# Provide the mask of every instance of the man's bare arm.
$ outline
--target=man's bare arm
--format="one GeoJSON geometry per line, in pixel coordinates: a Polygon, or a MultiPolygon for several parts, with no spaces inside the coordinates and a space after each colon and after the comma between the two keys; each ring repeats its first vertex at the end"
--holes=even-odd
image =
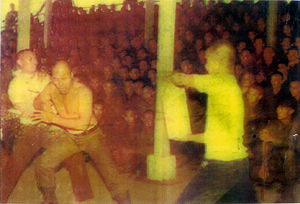
{"type": "Polygon", "coordinates": [[[86,88],[81,88],[83,89],[80,89],[78,114],[76,114],[72,117],[65,117],[48,112],[42,111],[38,111],[34,113],[33,117],[32,117],[34,121],[38,122],[42,122],[55,124],[69,129],[80,130],[86,130],[88,127],[92,113],[92,95],[91,91],[86,88]]]}
{"type": "Polygon", "coordinates": [[[33,104],[35,109],[44,111],[51,112],[52,108],[51,95],[51,91],[53,84],[50,82],[45,88],[35,99],[33,104]]]}

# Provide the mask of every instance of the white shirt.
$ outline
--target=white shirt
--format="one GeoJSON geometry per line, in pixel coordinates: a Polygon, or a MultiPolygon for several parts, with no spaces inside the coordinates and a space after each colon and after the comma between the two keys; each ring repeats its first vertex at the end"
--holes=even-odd
{"type": "Polygon", "coordinates": [[[9,85],[8,92],[9,98],[15,108],[8,110],[17,114],[18,114],[20,118],[20,122],[23,124],[32,124],[30,117],[35,110],[33,104],[34,100],[50,81],[50,78],[48,74],[39,72],[35,72],[34,74],[30,74],[24,73],[20,70],[18,70],[14,73],[14,77],[11,81],[9,85]]]}

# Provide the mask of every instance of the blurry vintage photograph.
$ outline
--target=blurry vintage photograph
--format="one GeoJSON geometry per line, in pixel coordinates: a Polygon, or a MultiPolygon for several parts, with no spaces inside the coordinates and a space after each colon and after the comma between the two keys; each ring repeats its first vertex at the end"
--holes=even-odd
{"type": "Polygon", "coordinates": [[[300,1],[288,0],[82,0],[1,0],[1,21],[0,114],[1,118],[0,129],[0,203],[87,204],[195,204],[226,203],[300,203],[300,8],[300,1]]]}

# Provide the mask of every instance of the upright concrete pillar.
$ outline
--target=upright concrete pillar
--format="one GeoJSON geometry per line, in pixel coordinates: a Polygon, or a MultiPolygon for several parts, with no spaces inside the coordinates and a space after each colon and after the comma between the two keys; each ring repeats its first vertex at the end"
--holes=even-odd
{"type": "Polygon", "coordinates": [[[277,15],[278,9],[278,1],[269,1],[268,4],[269,4],[268,8],[267,25],[267,45],[269,46],[273,46],[274,48],[276,41],[276,35],[277,19],[278,13],[277,15]]]}
{"type": "Polygon", "coordinates": [[[47,48],[48,44],[48,39],[49,39],[51,18],[52,4],[52,0],[46,0],[45,5],[45,10],[44,27],[44,47],[47,48]]]}
{"type": "Polygon", "coordinates": [[[31,0],[19,0],[18,18],[17,41],[17,51],[19,51],[25,49],[29,49],[30,47],[30,31],[31,19],[30,6],[31,0]]]}
{"type": "Polygon", "coordinates": [[[154,0],[146,0],[146,4],[145,21],[145,44],[146,48],[149,48],[148,45],[149,47],[148,43],[151,38],[153,38],[154,28],[154,0]]]}
{"type": "Polygon", "coordinates": [[[155,122],[154,141],[154,154],[148,156],[147,161],[147,171],[149,179],[158,180],[169,180],[175,178],[176,172],[176,163],[175,156],[170,155],[170,146],[166,128],[166,121],[165,121],[163,105],[164,92],[169,82],[165,80],[165,76],[173,72],[174,56],[174,45],[175,23],[176,1],[172,0],[161,0],[159,4],[158,46],[157,76],[156,110],[155,122]]]}

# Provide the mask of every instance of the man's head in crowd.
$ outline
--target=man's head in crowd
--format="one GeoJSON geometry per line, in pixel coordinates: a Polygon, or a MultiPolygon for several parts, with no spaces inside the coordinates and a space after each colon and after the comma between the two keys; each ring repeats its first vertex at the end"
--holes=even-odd
{"type": "Polygon", "coordinates": [[[148,57],[148,53],[145,48],[140,48],[137,53],[137,59],[140,60],[144,60],[148,57]]]}
{"type": "Polygon", "coordinates": [[[122,63],[122,64],[126,66],[131,67],[132,65],[133,60],[131,56],[127,55],[123,58],[122,63]]]}
{"type": "Polygon", "coordinates": [[[230,40],[228,39],[232,36],[230,36],[230,32],[226,30],[223,32],[222,39],[226,40],[230,40]]]}
{"type": "Polygon", "coordinates": [[[202,65],[205,65],[206,64],[205,51],[203,48],[202,50],[198,51],[198,59],[202,65]]]}
{"type": "Polygon", "coordinates": [[[262,87],[255,85],[254,85],[250,87],[248,91],[246,96],[248,103],[252,106],[254,106],[258,104],[259,102],[263,97],[264,91],[262,87]]]}
{"type": "Polygon", "coordinates": [[[148,70],[149,66],[146,60],[143,60],[139,62],[139,67],[140,71],[144,73],[148,70]]]}
{"type": "Polygon", "coordinates": [[[263,48],[265,44],[262,38],[261,37],[257,37],[254,42],[254,46],[257,52],[258,51],[262,51],[263,48]]]}
{"type": "Polygon", "coordinates": [[[134,91],[133,82],[130,80],[126,80],[124,83],[124,91],[126,95],[126,96],[131,97],[133,95],[134,91]]]}
{"type": "Polygon", "coordinates": [[[282,62],[279,62],[278,67],[277,65],[277,70],[283,74],[284,78],[285,81],[287,78],[288,72],[288,68],[286,64],[282,62]]]}
{"type": "Polygon", "coordinates": [[[292,30],[290,25],[286,24],[283,26],[283,33],[286,37],[287,36],[291,37],[292,35],[292,30]]]}
{"type": "Polygon", "coordinates": [[[144,112],[142,119],[145,126],[146,127],[151,128],[155,127],[154,126],[155,113],[153,111],[149,110],[148,110],[144,112]]]}
{"type": "Polygon", "coordinates": [[[16,64],[18,69],[19,69],[24,73],[32,74],[36,71],[38,63],[36,56],[32,51],[28,50],[21,50],[17,55],[17,60],[16,64]]]}
{"type": "Polygon", "coordinates": [[[142,96],[143,94],[143,87],[144,85],[142,81],[137,81],[133,83],[134,91],[138,96],[142,96]]]}
{"type": "Polygon", "coordinates": [[[265,47],[263,51],[263,57],[265,62],[272,62],[272,61],[275,56],[275,52],[273,48],[271,47],[265,47]]]}
{"type": "Polygon", "coordinates": [[[206,32],[204,35],[204,42],[206,47],[210,46],[210,44],[211,44],[213,40],[213,36],[211,32],[206,32]]]}
{"type": "Polygon", "coordinates": [[[192,31],[191,30],[187,30],[185,33],[185,39],[188,43],[192,43],[194,40],[194,35],[192,31]]]}
{"type": "Polygon", "coordinates": [[[116,88],[115,84],[111,81],[108,81],[103,84],[103,89],[106,95],[107,96],[111,96],[113,95],[116,88]]]}
{"type": "Polygon", "coordinates": [[[149,52],[152,53],[157,53],[157,43],[155,39],[151,39],[150,41],[149,39],[149,52]]]}
{"type": "Polygon", "coordinates": [[[254,74],[253,74],[249,72],[245,72],[242,76],[241,81],[242,88],[245,87],[249,88],[250,87],[255,84],[255,78],[254,74]]]}
{"type": "Polygon", "coordinates": [[[129,79],[129,71],[128,67],[124,66],[122,66],[119,70],[119,76],[120,76],[122,80],[126,80],[129,79]]]}
{"type": "Polygon", "coordinates": [[[300,102],[300,80],[296,81],[294,81],[290,82],[290,86],[289,89],[292,96],[299,102],[300,102]]]}
{"type": "Polygon", "coordinates": [[[294,64],[299,63],[299,55],[298,51],[296,47],[293,47],[289,49],[288,52],[287,56],[288,58],[289,64],[294,64]]]}
{"type": "Polygon", "coordinates": [[[287,52],[288,49],[291,45],[291,39],[292,38],[287,37],[283,38],[283,40],[281,42],[281,46],[285,53],[286,52],[287,52]]]}
{"type": "Polygon", "coordinates": [[[142,46],[143,43],[139,36],[134,37],[130,42],[130,45],[137,50],[139,50],[142,46]]]}
{"type": "Polygon", "coordinates": [[[155,91],[149,86],[145,86],[142,91],[143,92],[142,95],[144,100],[148,102],[152,102],[152,99],[153,101],[155,91]]]}
{"type": "Polygon", "coordinates": [[[125,121],[126,121],[128,125],[133,125],[135,124],[137,119],[138,119],[138,115],[136,110],[132,109],[127,109],[124,114],[123,117],[125,121]]]}
{"type": "Polygon", "coordinates": [[[251,54],[250,50],[246,49],[244,49],[240,54],[239,56],[241,64],[245,67],[247,67],[253,65],[254,59],[253,55],[251,54]]]}
{"type": "Polygon", "coordinates": [[[241,53],[242,50],[246,48],[246,42],[244,41],[240,41],[237,46],[237,49],[238,53],[241,53]]]}
{"type": "Polygon", "coordinates": [[[113,70],[112,66],[108,65],[107,65],[103,67],[103,72],[104,78],[105,80],[109,80],[112,79],[113,75],[113,70]]]}
{"type": "Polygon", "coordinates": [[[206,58],[206,63],[205,67],[206,69],[209,74],[234,74],[235,54],[235,50],[233,46],[227,41],[226,41],[220,40],[222,41],[217,41],[213,44],[207,49],[205,54],[206,58]]]}
{"type": "Polygon", "coordinates": [[[175,51],[178,53],[182,51],[184,47],[184,45],[182,41],[183,40],[177,39],[175,42],[175,51]]]}
{"type": "Polygon", "coordinates": [[[182,61],[180,65],[181,67],[181,71],[186,74],[192,74],[193,72],[193,65],[188,61],[190,60],[185,60],[183,61],[182,61]]]}
{"type": "Polygon", "coordinates": [[[151,60],[151,69],[157,69],[157,61],[158,60],[155,59],[151,60]]]}
{"type": "Polygon", "coordinates": [[[274,90],[275,89],[280,89],[282,84],[283,84],[284,80],[283,75],[281,72],[275,72],[271,75],[271,79],[270,82],[274,90]]]}
{"type": "Polygon", "coordinates": [[[53,83],[61,94],[68,94],[72,86],[73,82],[73,74],[69,65],[64,61],[57,61],[52,70],[52,81],[53,83]]]}
{"type": "Polygon", "coordinates": [[[265,73],[263,71],[259,71],[255,76],[255,81],[259,84],[264,83],[262,82],[266,81],[267,78],[265,73]]]}
{"type": "Polygon", "coordinates": [[[250,30],[248,33],[248,38],[252,41],[254,41],[257,35],[256,31],[254,30],[250,30]]]}
{"type": "Polygon", "coordinates": [[[203,48],[203,40],[201,39],[197,39],[195,43],[195,47],[197,52],[201,49],[203,48]]]}
{"type": "Polygon", "coordinates": [[[149,71],[148,69],[148,74],[147,75],[150,80],[151,80],[152,86],[155,86],[156,84],[156,69],[150,69],[149,71]]]}
{"type": "Polygon", "coordinates": [[[280,101],[277,107],[276,111],[277,115],[277,119],[281,121],[287,121],[287,122],[292,120],[292,116],[295,111],[296,107],[295,101],[290,99],[287,99],[280,101]]]}
{"type": "Polygon", "coordinates": [[[122,66],[121,61],[119,57],[115,57],[112,62],[112,64],[113,70],[118,71],[121,67],[122,66]]]}
{"type": "Polygon", "coordinates": [[[140,77],[140,70],[137,68],[132,68],[130,71],[129,75],[132,80],[138,80],[140,77]]]}
{"type": "Polygon", "coordinates": [[[266,23],[265,25],[265,20],[263,18],[259,18],[257,21],[257,29],[262,32],[265,31],[266,23]]]}

